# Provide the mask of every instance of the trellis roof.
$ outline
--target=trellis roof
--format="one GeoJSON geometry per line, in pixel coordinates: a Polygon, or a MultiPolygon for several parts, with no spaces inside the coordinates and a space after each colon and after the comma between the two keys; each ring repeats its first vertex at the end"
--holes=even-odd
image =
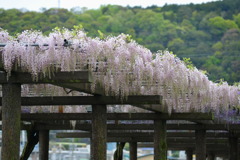
{"type": "MultiPolygon", "coordinates": [[[[174,112],[214,112],[218,115],[226,111],[239,107],[239,88],[235,86],[229,86],[226,82],[219,84],[214,83],[208,80],[207,76],[197,69],[187,65],[168,51],[155,53],[151,53],[150,51],[129,38],[129,36],[123,34],[116,37],[109,37],[105,39],[93,38],[87,37],[84,31],[80,30],[68,31],[70,30],[54,31],[47,36],[37,31],[25,31],[19,35],[16,39],[8,35],[7,31],[1,30],[0,33],[1,53],[2,59],[0,67],[3,72],[0,75],[0,83],[20,83],[25,84],[34,83],[39,85],[31,87],[28,85],[22,85],[23,94],[27,95],[35,90],[35,94],[44,95],[44,92],[52,95],[65,96],[67,92],[61,87],[77,91],[76,95],[80,94],[79,92],[96,95],[109,95],[121,100],[127,99],[128,95],[160,95],[162,98],[161,105],[150,106],[142,106],[140,107],[156,111],[168,112],[170,114],[174,112]],[[44,83],[52,84],[55,86],[45,85],[41,85],[44,83]],[[57,78],[61,73],[63,78],[57,78]]],[[[128,107],[131,111],[138,112],[138,109],[128,107]]]]}

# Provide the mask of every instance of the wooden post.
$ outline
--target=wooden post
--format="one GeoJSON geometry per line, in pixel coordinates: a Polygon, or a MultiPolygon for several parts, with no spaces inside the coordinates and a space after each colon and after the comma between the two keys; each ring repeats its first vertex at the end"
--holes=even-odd
{"type": "Polygon", "coordinates": [[[39,133],[39,159],[42,160],[48,160],[49,158],[49,130],[40,130],[39,133]]]}
{"type": "Polygon", "coordinates": [[[208,155],[207,160],[215,160],[215,156],[214,152],[208,152],[208,155]]]}
{"type": "Polygon", "coordinates": [[[25,145],[21,155],[20,160],[25,160],[29,158],[36,144],[37,145],[39,141],[39,131],[36,131],[33,127],[29,130],[27,130],[27,143],[25,145]]]}
{"type": "Polygon", "coordinates": [[[206,160],[206,130],[195,130],[196,144],[196,160],[206,160]]]}
{"type": "Polygon", "coordinates": [[[129,143],[130,147],[130,160],[137,160],[137,142],[131,142],[129,143]]]}
{"type": "MultiPolygon", "coordinates": [[[[93,158],[93,141],[91,137],[90,139],[90,159],[92,160],[93,158]]],[[[91,132],[91,134],[92,134],[92,133],[91,132]]]]}
{"type": "Polygon", "coordinates": [[[121,143],[117,143],[117,147],[114,153],[114,160],[123,160],[123,150],[126,143],[127,142],[119,142],[121,143]]]}
{"type": "Polygon", "coordinates": [[[193,154],[193,149],[190,148],[185,151],[187,159],[188,160],[193,160],[193,156],[192,158],[193,154]]]}
{"type": "Polygon", "coordinates": [[[2,95],[3,93],[2,102],[2,152],[1,160],[19,160],[20,144],[20,131],[21,111],[21,85],[19,84],[3,84],[2,87],[2,95]]]}
{"type": "Polygon", "coordinates": [[[167,149],[166,132],[166,120],[155,120],[154,123],[154,160],[159,160],[159,159],[163,160],[167,160],[167,149]]]}
{"type": "Polygon", "coordinates": [[[106,151],[107,133],[107,123],[106,125],[107,117],[107,110],[106,105],[93,105],[92,108],[92,147],[92,155],[93,160],[106,160],[106,151]]]}
{"type": "Polygon", "coordinates": [[[229,133],[229,160],[237,160],[238,158],[238,137],[234,136],[234,133],[229,133]]]}

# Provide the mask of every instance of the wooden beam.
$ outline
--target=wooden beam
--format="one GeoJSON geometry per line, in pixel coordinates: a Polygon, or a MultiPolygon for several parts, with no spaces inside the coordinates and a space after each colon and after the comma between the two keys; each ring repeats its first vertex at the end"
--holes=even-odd
{"type": "Polygon", "coordinates": [[[106,160],[106,152],[107,146],[106,148],[107,138],[107,109],[106,105],[93,105],[92,108],[92,115],[93,113],[92,120],[92,139],[91,145],[93,145],[92,148],[92,156],[93,160],[106,160]]]}
{"type": "Polygon", "coordinates": [[[39,133],[39,159],[42,160],[48,160],[49,158],[49,130],[40,130],[39,133]]]}
{"type": "Polygon", "coordinates": [[[153,142],[153,138],[149,137],[151,138],[147,137],[140,138],[132,137],[108,137],[107,140],[109,142],[153,142]]]}
{"type": "Polygon", "coordinates": [[[56,133],[56,138],[91,138],[92,137],[92,133],[86,132],[62,132],[60,133],[56,133]]]}
{"type": "Polygon", "coordinates": [[[136,133],[138,132],[129,133],[118,131],[118,133],[114,133],[110,132],[107,133],[108,137],[143,137],[141,138],[146,137],[153,137],[154,135],[154,133],[153,132],[149,133],[136,133]]]}
{"type": "Polygon", "coordinates": [[[186,120],[199,119],[210,120],[213,118],[211,114],[205,113],[185,113],[174,113],[170,115],[167,113],[126,113],[128,114],[121,113],[123,114],[119,113],[113,114],[109,113],[109,119],[117,119],[122,120],[120,119],[127,120],[186,120]]]}
{"type": "MultiPolygon", "coordinates": [[[[122,100],[115,98],[117,97],[109,96],[54,96],[34,97],[21,97],[21,102],[22,106],[42,106],[47,105],[45,106],[52,105],[101,105],[108,105],[127,104],[160,104],[161,102],[161,96],[153,95],[154,96],[148,95],[144,96],[128,96],[127,99],[122,100]]],[[[199,113],[201,114],[197,116],[204,116],[204,114],[199,113]]],[[[0,105],[2,100],[0,97],[0,105]]]]}
{"type": "Polygon", "coordinates": [[[55,83],[52,85],[56,85],[62,87],[71,89],[82,92],[95,95],[100,96],[100,95],[103,96],[105,95],[105,92],[103,88],[98,85],[95,86],[95,90],[93,91],[91,88],[91,84],[85,83],[78,84],[68,83],[55,83]]]}
{"type": "MultiPolygon", "coordinates": [[[[195,114],[195,117],[189,114],[174,113],[169,116],[169,114],[167,113],[158,113],[160,114],[152,113],[108,113],[107,115],[107,119],[110,120],[186,120],[197,119],[201,118],[207,120],[211,119],[212,117],[211,115],[202,113],[193,113],[194,116],[195,114]]],[[[27,121],[44,121],[63,120],[91,120],[92,116],[92,113],[22,113],[21,118],[22,120],[27,121]]],[[[150,128],[151,124],[149,124],[150,128]]],[[[196,127],[196,124],[195,126],[192,127],[196,127]]]]}
{"type": "Polygon", "coordinates": [[[196,147],[195,145],[196,153],[196,160],[206,160],[206,130],[197,130],[195,131],[196,139],[196,145],[195,143],[196,147]]]}
{"type": "MultiPolygon", "coordinates": [[[[108,142],[153,142],[153,136],[155,135],[151,135],[147,136],[143,134],[138,134],[134,135],[134,133],[132,134],[129,133],[129,134],[126,133],[121,136],[118,135],[123,134],[120,132],[119,134],[108,132],[107,135],[108,139],[107,137],[108,142]]],[[[56,133],[56,137],[59,138],[91,138],[91,134],[88,132],[62,132],[60,133],[56,133]]],[[[195,139],[193,138],[187,138],[171,137],[167,137],[167,143],[184,144],[195,144],[195,139]]],[[[216,144],[214,145],[222,144],[226,144],[228,141],[228,139],[219,139],[209,138],[211,139],[206,139],[206,144],[216,144]]]]}
{"type": "MultiPolygon", "coordinates": [[[[39,124],[38,121],[35,121],[36,126],[36,130],[73,130],[72,126],[70,125],[69,121],[59,121],[59,123],[56,123],[56,121],[44,121],[44,123],[43,124],[39,124]]],[[[132,131],[137,130],[141,131],[139,130],[146,131],[144,130],[153,131],[153,124],[108,124],[107,127],[108,130],[116,130],[120,131],[127,130],[132,131]]],[[[240,125],[236,124],[230,124],[227,126],[224,124],[218,124],[214,125],[206,125],[205,127],[201,127],[199,128],[204,128],[207,130],[213,130],[218,131],[216,130],[229,131],[239,131],[240,129],[240,125]]],[[[167,129],[168,131],[177,130],[188,130],[186,131],[192,130],[192,131],[196,129],[200,125],[192,124],[167,124],[167,129]]],[[[75,128],[76,130],[91,131],[91,124],[87,122],[83,124],[81,124],[77,123],[75,128]]],[[[23,125],[22,128],[24,130],[28,130],[29,128],[29,126],[27,125],[23,125]]],[[[1,124],[0,126],[0,130],[2,128],[1,124]]],[[[41,121],[40,121],[41,123],[43,122],[41,121]]]]}
{"type": "MultiPolygon", "coordinates": [[[[77,84],[65,83],[64,84],[58,83],[60,84],[55,84],[53,85],[58,85],[58,86],[71,89],[86,93],[95,95],[100,96],[100,95],[103,96],[105,95],[105,91],[104,90],[100,85],[97,85],[96,84],[94,92],[93,90],[92,92],[91,85],[89,84],[84,83],[86,84],[81,83],[83,84],[79,84],[75,85],[77,84]]],[[[135,106],[137,107],[151,111],[155,111],[162,112],[162,105],[142,105],[139,104],[135,106]]]]}
{"type": "MultiPolygon", "coordinates": [[[[107,134],[108,137],[152,137],[154,136],[154,132],[152,131],[130,131],[118,131],[116,132],[108,131],[107,134]]],[[[181,140],[190,139],[188,140],[192,139],[192,142],[196,143],[193,140],[194,137],[195,139],[195,133],[183,132],[167,132],[167,135],[168,139],[177,139],[175,140],[183,139],[181,140]]],[[[91,133],[89,132],[70,132],[64,133],[66,132],[60,132],[62,133],[58,133],[55,135],[59,138],[65,138],[68,136],[74,138],[89,138],[91,137],[91,133]]],[[[209,139],[210,140],[216,140],[216,142],[222,143],[222,140],[226,141],[228,136],[225,136],[229,134],[225,134],[220,132],[218,133],[206,133],[207,143],[209,139]]],[[[240,136],[239,133],[238,136],[240,136]]]]}
{"type": "Polygon", "coordinates": [[[240,125],[236,124],[228,124],[230,125],[222,124],[207,124],[203,125],[193,124],[172,124],[174,125],[169,124],[168,126],[167,124],[167,129],[170,130],[195,130],[199,129],[208,130],[223,130],[227,131],[232,130],[240,130],[240,125]]]}
{"type": "MultiPolygon", "coordinates": [[[[195,139],[191,138],[183,138],[185,139],[181,138],[177,138],[171,137],[172,138],[167,138],[168,143],[184,144],[195,144],[195,139]]],[[[225,144],[227,143],[227,139],[216,139],[212,138],[210,139],[206,139],[206,144],[217,144],[215,145],[221,144],[225,144]]]]}
{"type": "MultiPolygon", "coordinates": [[[[195,144],[183,143],[168,143],[168,149],[169,147],[172,148],[183,148],[181,149],[186,150],[190,148],[195,148],[195,144]]],[[[208,144],[206,145],[208,150],[219,150],[223,149],[224,150],[228,148],[228,145],[224,144],[216,144],[218,145],[212,144],[208,144]],[[216,147],[213,147],[214,146],[216,147]]],[[[138,143],[138,147],[141,148],[152,148],[154,147],[154,143],[150,143],[151,142],[147,143],[138,143]]]]}
{"type": "MultiPolygon", "coordinates": [[[[195,133],[193,132],[167,132],[167,136],[170,137],[182,137],[180,138],[189,137],[195,137],[195,133]]],[[[225,132],[207,132],[206,135],[206,137],[223,138],[227,138],[229,134],[225,132]]],[[[237,135],[240,136],[240,134],[237,135]]]]}
{"type": "MultiPolygon", "coordinates": [[[[218,154],[222,152],[223,154],[228,155],[228,145],[224,144],[219,145],[213,144],[208,144],[206,145],[207,151],[214,151],[214,153],[218,154]]],[[[189,148],[195,148],[195,144],[186,144],[182,143],[180,144],[172,143],[168,143],[168,150],[187,150],[189,148]]],[[[146,143],[148,144],[142,143],[138,143],[138,147],[141,148],[153,148],[154,146],[154,144],[152,143],[146,143]]]]}
{"type": "MultiPolygon", "coordinates": [[[[99,95],[103,96],[105,95],[105,91],[104,90],[100,85],[96,85],[94,91],[92,91],[91,86],[90,84],[83,83],[79,84],[63,83],[65,84],[58,83],[60,84],[55,84],[53,85],[58,85],[58,86],[71,89],[86,93],[101,96],[99,95]]],[[[151,105],[148,105],[136,104],[136,108],[137,107],[151,111],[152,111],[162,112],[163,108],[162,110],[162,105],[153,105],[155,104],[151,105]]]]}
{"type": "Polygon", "coordinates": [[[57,72],[52,74],[50,79],[47,77],[43,78],[43,75],[40,74],[38,80],[33,80],[32,76],[30,73],[22,72],[12,72],[10,77],[7,80],[7,73],[3,72],[0,72],[0,84],[9,83],[31,84],[52,83],[91,83],[92,81],[92,77],[89,71],[76,71],[74,72],[57,72]]]}
{"type": "Polygon", "coordinates": [[[3,84],[2,87],[3,98],[2,99],[2,150],[1,154],[2,160],[17,160],[19,159],[20,145],[20,129],[21,113],[21,85],[19,84],[3,84]]]}

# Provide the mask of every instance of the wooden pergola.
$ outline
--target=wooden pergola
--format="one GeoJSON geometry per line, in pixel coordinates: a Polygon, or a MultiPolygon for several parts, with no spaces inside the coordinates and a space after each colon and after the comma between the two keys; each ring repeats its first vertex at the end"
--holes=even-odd
{"type": "Polygon", "coordinates": [[[77,122],[74,130],[78,132],[68,133],[58,133],[56,137],[63,138],[69,137],[80,138],[91,138],[91,160],[106,160],[106,142],[130,142],[130,160],[137,160],[137,147],[150,145],[154,148],[154,160],[167,159],[167,149],[176,149],[186,150],[188,160],[191,160],[194,152],[196,155],[196,160],[205,160],[207,155],[211,160],[220,153],[228,154],[229,160],[236,160],[238,156],[238,141],[240,126],[234,125],[216,124],[213,120],[213,115],[209,113],[172,113],[171,115],[162,112],[166,106],[161,105],[161,96],[155,96],[133,95],[124,100],[120,100],[112,96],[105,96],[103,88],[96,86],[94,93],[91,89],[92,76],[90,72],[86,71],[64,72],[57,72],[50,78],[43,78],[36,81],[32,80],[31,74],[22,72],[17,70],[13,72],[9,79],[0,63],[0,82],[2,85],[2,96],[1,100],[2,108],[2,114],[1,118],[2,122],[2,160],[18,160],[20,147],[20,133],[21,129],[29,131],[29,135],[34,135],[28,138],[28,143],[33,145],[37,142],[31,142],[35,137],[37,132],[39,135],[39,160],[48,160],[49,140],[49,130],[73,130],[73,128],[69,125],[71,120],[76,120],[77,122]],[[21,97],[21,84],[50,84],[90,94],[92,96],[55,96],[21,97]],[[91,105],[92,109],[91,113],[21,113],[21,106],[49,106],[52,105],[91,105]],[[142,113],[107,113],[107,105],[118,105],[126,104],[135,106],[152,112],[142,113]],[[90,123],[83,123],[77,120],[86,120],[90,123]],[[152,122],[143,123],[144,119],[152,122]],[[137,142],[152,142],[146,144],[137,142]],[[111,119],[115,123],[108,123],[111,119]],[[26,121],[32,124],[25,124],[26,121]],[[127,120],[127,123],[122,122],[127,120]]]}

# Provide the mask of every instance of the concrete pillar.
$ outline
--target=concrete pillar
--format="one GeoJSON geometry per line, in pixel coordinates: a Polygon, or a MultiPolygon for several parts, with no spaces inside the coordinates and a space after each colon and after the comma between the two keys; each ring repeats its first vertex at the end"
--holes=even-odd
{"type": "Polygon", "coordinates": [[[21,84],[3,84],[2,87],[2,95],[3,93],[2,100],[2,153],[1,158],[3,160],[19,160],[20,144],[20,138],[21,110],[21,84]]]}

